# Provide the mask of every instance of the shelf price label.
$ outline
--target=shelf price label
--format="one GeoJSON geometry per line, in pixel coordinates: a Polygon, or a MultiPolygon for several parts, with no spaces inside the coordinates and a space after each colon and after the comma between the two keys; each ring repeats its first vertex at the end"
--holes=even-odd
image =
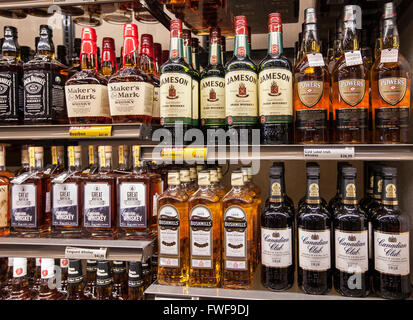
{"type": "Polygon", "coordinates": [[[84,137],[110,137],[112,133],[112,126],[73,126],[69,128],[69,137],[77,137],[75,138],[84,137]]]}
{"type": "Polygon", "coordinates": [[[354,147],[331,148],[319,148],[307,147],[305,148],[304,149],[304,158],[307,159],[336,159],[334,160],[341,159],[354,159],[355,149],[354,147]]]}
{"type": "Polygon", "coordinates": [[[107,248],[100,248],[96,249],[84,248],[70,247],[66,247],[65,252],[65,258],[71,259],[75,259],[104,260],[107,258],[107,248]]]}
{"type": "Polygon", "coordinates": [[[163,148],[161,152],[161,156],[163,160],[175,160],[179,159],[184,160],[182,159],[189,160],[205,160],[207,155],[207,147],[185,147],[177,148],[173,147],[169,147],[167,148],[163,148]]]}

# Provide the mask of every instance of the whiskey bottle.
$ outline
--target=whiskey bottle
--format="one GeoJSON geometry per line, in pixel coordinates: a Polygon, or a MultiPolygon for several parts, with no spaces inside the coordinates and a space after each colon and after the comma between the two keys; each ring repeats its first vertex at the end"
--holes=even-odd
{"type": "Polygon", "coordinates": [[[200,48],[199,47],[199,39],[197,38],[192,38],[191,41],[191,49],[192,63],[192,67],[195,71],[199,73],[200,72],[199,55],[200,48]]]}
{"type": "Polygon", "coordinates": [[[307,193],[305,203],[298,212],[297,222],[298,232],[298,285],[306,294],[325,294],[330,290],[332,285],[331,254],[331,225],[332,223],[330,214],[322,203],[320,195],[320,169],[317,167],[309,167],[307,170],[307,193]]]}
{"type": "Polygon", "coordinates": [[[189,245],[188,196],[180,186],[179,172],[174,170],[168,171],[168,189],[158,198],[158,256],[158,283],[165,285],[175,285],[182,286],[187,285],[189,268],[189,245]]]}
{"type": "Polygon", "coordinates": [[[53,237],[76,238],[80,237],[83,223],[82,207],[83,195],[83,190],[81,182],[82,159],[81,158],[81,146],[69,146],[68,151],[69,167],[68,171],[63,173],[56,177],[51,181],[52,215],[51,234],[53,237]]]}
{"type": "Polygon", "coordinates": [[[270,196],[265,206],[261,215],[261,280],[263,285],[267,288],[274,291],[286,290],[293,285],[295,268],[294,259],[294,242],[293,238],[294,228],[294,212],[290,206],[285,202],[284,193],[284,174],[282,166],[270,167],[270,196]]]}
{"type": "Polygon", "coordinates": [[[367,209],[370,204],[373,200],[374,177],[373,164],[372,162],[371,162],[364,162],[364,182],[365,192],[364,197],[360,200],[359,204],[362,210],[366,213],[367,213],[367,209]]]}
{"type": "Polygon", "coordinates": [[[17,39],[17,28],[10,26],[4,26],[4,38],[2,46],[2,55],[0,59],[0,80],[2,84],[2,88],[0,96],[0,124],[21,124],[23,119],[23,99],[22,95],[23,91],[23,84],[22,80],[23,70],[23,64],[20,55],[20,48],[17,39]]]}
{"type": "Polygon", "coordinates": [[[337,187],[337,191],[335,195],[329,202],[327,208],[330,213],[334,212],[336,208],[340,206],[342,198],[342,190],[341,186],[342,180],[342,172],[343,168],[351,166],[349,163],[345,162],[337,162],[337,181],[336,179],[337,187]]]}
{"type": "Polygon", "coordinates": [[[235,26],[235,40],[233,57],[225,64],[225,103],[226,123],[228,127],[230,137],[239,137],[242,129],[246,129],[249,138],[252,136],[252,130],[256,125],[258,113],[257,67],[247,54],[248,50],[247,17],[243,16],[236,16],[234,24],[235,26]]]}
{"type": "Polygon", "coordinates": [[[16,171],[16,176],[18,176],[24,173],[24,172],[28,172],[30,170],[29,159],[29,153],[28,151],[29,145],[22,145],[21,150],[21,164],[20,168],[16,171]]]}
{"type": "Polygon", "coordinates": [[[408,143],[409,139],[410,88],[410,67],[408,62],[399,51],[400,43],[396,19],[396,12],[395,5],[391,2],[387,2],[384,7],[384,14],[383,45],[380,56],[373,65],[371,74],[372,78],[371,89],[374,125],[373,138],[375,143],[408,143]]]}
{"type": "Polygon", "coordinates": [[[82,233],[84,237],[103,238],[113,239],[116,235],[116,227],[117,223],[116,218],[116,177],[113,173],[112,168],[112,146],[99,146],[98,152],[99,154],[99,169],[97,173],[83,178],[83,227],[82,233]]]}
{"type": "Polygon", "coordinates": [[[70,260],[61,258],[62,259],[55,259],[57,260],[57,264],[60,268],[60,285],[57,287],[58,291],[65,295],[67,295],[68,283],[68,273],[69,261],[70,260]]]}
{"type": "MultiPolygon", "coordinates": [[[[179,172],[180,178],[181,188],[185,191],[188,196],[189,197],[190,197],[194,194],[197,189],[195,185],[191,183],[190,176],[190,170],[188,169],[181,169],[179,172]]],[[[199,171],[198,174],[199,176],[199,171]]]]}
{"type": "Polygon", "coordinates": [[[6,295],[2,300],[33,300],[33,292],[29,288],[27,274],[27,258],[13,258],[13,275],[11,287],[10,291],[6,295]]]}
{"type": "Polygon", "coordinates": [[[222,204],[219,196],[211,189],[210,175],[208,170],[201,170],[198,176],[198,181],[199,189],[189,198],[189,217],[190,239],[190,258],[189,281],[189,286],[194,287],[207,287],[214,288],[219,287],[221,278],[221,229],[222,223],[221,219],[222,209],[222,204]]]}
{"type": "Polygon", "coordinates": [[[81,70],[73,75],[66,83],[65,87],[67,108],[69,120],[71,124],[100,124],[111,123],[107,87],[107,81],[105,76],[101,74],[98,70],[96,35],[95,29],[86,27],[82,29],[81,64],[81,70]]]}
{"type": "Polygon", "coordinates": [[[113,282],[111,272],[111,267],[109,261],[98,261],[97,266],[96,290],[95,300],[114,300],[116,299],[113,294],[112,287],[113,289],[113,282]]]}
{"type": "Polygon", "coordinates": [[[53,283],[55,280],[55,270],[54,259],[50,258],[41,258],[41,278],[40,287],[38,292],[34,300],[65,300],[65,295],[58,291],[53,283]]]}
{"type": "Polygon", "coordinates": [[[101,65],[100,70],[103,75],[107,77],[109,77],[113,75],[113,74],[117,72],[117,65],[115,49],[115,43],[114,39],[109,37],[105,37],[102,41],[102,50],[101,65]]]}
{"type": "Polygon", "coordinates": [[[96,288],[97,268],[97,261],[93,260],[87,260],[86,269],[86,281],[83,292],[90,299],[95,299],[96,295],[96,288]]]}
{"type": "Polygon", "coordinates": [[[152,77],[154,84],[153,106],[152,113],[152,125],[156,125],[159,126],[160,124],[160,70],[162,63],[161,64],[162,47],[160,43],[154,43],[154,57],[155,61],[154,70],[152,77]]]}
{"type": "Polygon", "coordinates": [[[144,286],[144,284],[142,272],[142,264],[143,263],[135,261],[137,262],[130,262],[129,264],[128,279],[128,293],[127,300],[142,300],[143,296],[144,286]]]}
{"type": "MultiPolygon", "coordinates": [[[[280,167],[282,171],[282,182],[281,186],[283,189],[282,191],[285,204],[291,209],[294,214],[295,212],[295,208],[294,203],[291,197],[289,197],[286,191],[285,175],[285,166],[284,162],[274,162],[272,166],[273,167],[280,167]]],[[[265,205],[269,205],[268,204],[269,199],[268,198],[265,204],[265,205]]]]}
{"type": "Polygon", "coordinates": [[[223,227],[222,231],[223,257],[222,287],[230,289],[247,289],[251,288],[253,277],[253,266],[254,264],[253,249],[256,245],[254,238],[254,216],[256,208],[254,200],[249,191],[245,186],[242,171],[232,171],[231,182],[232,188],[222,200],[223,210],[223,227]]]}
{"type": "Polygon", "coordinates": [[[32,283],[33,283],[31,288],[33,291],[38,293],[40,289],[41,279],[41,258],[35,258],[35,263],[33,279],[32,283]]]}
{"type": "Polygon", "coordinates": [[[126,174],[130,174],[132,168],[130,160],[130,147],[127,145],[118,145],[118,166],[116,170],[114,170],[115,173],[120,174],[119,176],[125,175],[126,174]]]}
{"type": "Polygon", "coordinates": [[[138,42],[138,30],[136,24],[125,24],[123,34],[124,41],[123,46],[123,63],[121,69],[109,79],[108,85],[111,117],[114,123],[150,123],[152,113],[153,93],[153,82],[139,67],[138,42]]]}
{"type": "Polygon", "coordinates": [[[352,167],[343,167],[342,174],[341,190],[342,198],[341,202],[334,212],[335,267],[334,274],[334,286],[339,293],[344,296],[357,297],[364,297],[369,294],[370,286],[370,281],[368,253],[368,227],[367,214],[359,207],[357,199],[357,180],[356,182],[357,169],[352,167]]]}
{"type": "Polygon", "coordinates": [[[8,236],[10,232],[10,180],[15,176],[11,172],[7,171],[6,166],[6,149],[5,145],[0,145],[0,236],[8,236]]]}
{"type": "Polygon", "coordinates": [[[267,55],[261,62],[258,68],[259,75],[258,80],[259,106],[259,112],[263,144],[293,144],[293,80],[292,67],[289,61],[283,54],[282,26],[280,13],[271,13],[268,18],[268,48],[267,55]]]}
{"type": "MultiPolygon", "coordinates": [[[[298,213],[305,204],[306,204],[307,194],[299,200],[297,208],[298,209],[297,211],[298,213]]],[[[320,169],[320,166],[315,162],[307,162],[306,165],[306,172],[308,172],[309,168],[314,167],[320,169]]],[[[321,198],[321,202],[322,206],[328,209],[328,205],[325,199],[320,196],[321,198]]]]}
{"type": "Polygon", "coordinates": [[[96,173],[98,169],[98,146],[94,145],[89,145],[88,148],[88,167],[82,171],[82,175],[92,175],[96,173]]]}
{"type": "Polygon", "coordinates": [[[57,175],[61,173],[65,170],[64,153],[64,146],[51,146],[51,149],[52,163],[46,166],[44,170],[44,174],[49,176],[50,177],[56,176],[57,175]]]}
{"type": "Polygon", "coordinates": [[[65,103],[65,99],[64,84],[68,76],[68,68],[54,59],[54,46],[52,40],[52,29],[45,25],[40,25],[40,38],[36,48],[36,54],[34,59],[24,64],[23,68],[24,70],[23,82],[24,88],[24,124],[36,124],[55,123],[62,124],[67,123],[67,113],[65,103]]]}
{"type": "Polygon", "coordinates": [[[144,283],[144,290],[146,290],[152,283],[151,267],[150,264],[151,260],[150,259],[146,259],[148,260],[142,262],[142,275],[144,283]]]}
{"type": "Polygon", "coordinates": [[[382,169],[383,176],[382,199],[382,205],[377,211],[373,219],[374,237],[374,275],[373,282],[375,291],[380,297],[390,299],[405,299],[409,297],[411,293],[410,272],[409,225],[409,217],[401,211],[398,202],[397,175],[397,169],[386,167],[382,169]]]}
{"type": "Polygon", "coordinates": [[[297,63],[294,70],[294,107],[295,129],[295,141],[299,144],[323,144],[329,142],[328,128],[329,122],[329,108],[330,102],[329,95],[330,77],[320,50],[321,45],[318,37],[317,20],[316,12],[314,8],[309,8],[305,10],[305,20],[302,47],[303,52],[302,57],[297,63]]]}
{"type": "Polygon", "coordinates": [[[116,300],[127,300],[128,288],[128,276],[126,272],[126,263],[123,261],[113,261],[112,274],[113,281],[113,285],[112,289],[113,295],[116,300]]]}
{"type": "Polygon", "coordinates": [[[331,75],[337,62],[343,54],[343,46],[342,48],[343,40],[343,22],[342,18],[336,20],[336,32],[333,47],[333,53],[329,60],[328,69],[328,70],[330,74],[331,75]]]}
{"type": "Polygon", "coordinates": [[[210,29],[209,42],[209,53],[208,66],[201,72],[200,91],[200,109],[201,127],[204,133],[204,136],[208,137],[208,129],[216,130],[225,127],[225,72],[221,58],[221,32],[219,28],[215,27],[210,29]]]}
{"type": "Polygon", "coordinates": [[[66,300],[90,300],[90,298],[85,295],[83,291],[83,282],[84,278],[83,276],[81,260],[76,259],[70,259],[68,269],[68,280],[67,293],[66,300]]]}
{"type": "Polygon", "coordinates": [[[344,11],[344,19],[343,54],[336,64],[332,74],[332,98],[333,120],[333,127],[334,141],[337,143],[368,143],[368,138],[369,82],[368,67],[366,63],[362,58],[359,44],[359,40],[356,29],[356,12],[354,6],[345,6],[344,11]]]}
{"type": "Polygon", "coordinates": [[[160,107],[161,125],[165,128],[170,130],[173,137],[178,127],[185,131],[192,128],[192,79],[190,71],[190,66],[185,62],[184,58],[182,32],[182,21],[178,19],[171,20],[170,28],[171,32],[169,58],[161,67],[160,86],[160,107]]]}

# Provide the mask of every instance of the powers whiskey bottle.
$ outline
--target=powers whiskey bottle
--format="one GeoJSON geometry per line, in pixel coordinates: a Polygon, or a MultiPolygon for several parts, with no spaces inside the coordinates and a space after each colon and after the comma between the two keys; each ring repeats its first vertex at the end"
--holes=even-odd
{"type": "Polygon", "coordinates": [[[259,69],[259,80],[258,84],[259,98],[259,112],[262,136],[262,142],[265,144],[289,144],[293,142],[293,76],[291,63],[283,55],[282,25],[280,13],[273,13],[269,15],[268,28],[268,52],[266,57],[260,64],[259,69]]]}

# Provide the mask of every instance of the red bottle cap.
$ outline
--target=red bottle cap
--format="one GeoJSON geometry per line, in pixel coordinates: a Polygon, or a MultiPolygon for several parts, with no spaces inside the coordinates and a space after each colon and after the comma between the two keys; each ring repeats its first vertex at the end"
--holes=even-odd
{"type": "Polygon", "coordinates": [[[279,13],[270,13],[268,19],[268,32],[282,32],[282,27],[281,14],[279,13]]]}
{"type": "Polygon", "coordinates": [[[83,55],[87,55],[89,56],[93,55],[95,59],[95,62],[97,62],[97,47],[96,42],[97,38],[95,29],[89,27],[85,27],[82,29],[81,42],[81,52],[80,57],[81,59],[83,55]]]}
{"type": "Polygon", "coordinates": [[[170,27],[171,37],[176,37],[181,38],[182,36],[182,21],[179,19],[174,19],[170,21],[170,27]]]}
{"type": "Polygon", "coordinates": [[[123,37],[134,37],[138,38],[138,30],[137,25],[130,23],[124,25],[123,37]]]}
{"type": "Polygon", "coordinates": [[[141,49],[140,53],[148,55],[150,58],[154,59],[154,49],[153,38],[151,34],[142,34],[141,37],[141,49]]]}
{"type": "Polygon", "coordinates": [[[125,24],[124,29],[123,56],[123,65],[125,65],[125,58],[138,50],[139,45],[138,36],[138,29],[136,25],[134,24],[125,24]]]}
{"type": "Polygon", "coordinates": [[[235,34],[239,35],[240,34],[248,35],[247,26],[247,20],[246,16],[237,16],[236,15],[234,24],[235,26],[235,34]]]}
{"type": "Polygon", "coordinates": [[[183,32],[182,36],[184,41],[184,45],[189,46],[191,46],[191,40],[192,36],[191,35],[191,31],[187,29],[185,29],[184,31],[183,29],[183,32]]]}
{"type": "Polygon", "coordinates": [[[169,58],[169,50],[162,50],[161,63],[162,64],[164,64],[169,58]]]}
{"type": "Polygon", "coordinates": [[[221,42],[221,33],[220,28],[216,27],[212,27],[210,30],[210,34],[209,43],[212,44],[220,44],[221,42]]]}
{"type": "Polygon", "coordinates": [[[115,43],[113,38],[105,37],[102,42],[102,57],[101,59],[102,67],[104,62],[111,62],[114,69],[117,70],[117,66],[115,48],[115,43]]]}

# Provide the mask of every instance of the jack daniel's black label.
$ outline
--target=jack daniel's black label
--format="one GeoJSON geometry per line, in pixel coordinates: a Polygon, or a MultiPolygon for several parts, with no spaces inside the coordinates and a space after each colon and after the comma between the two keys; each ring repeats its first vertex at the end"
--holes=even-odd
{"type": "Polygon", "coordinates": [[[2,72],[0,75],[0,118],[4,118],[4,120],[11,121],[18,121],[20,112],[22,107],[22,103],[21,90],[22,90],[21,83],[21,77],[18,73],[14,72],[2,72]]]}

